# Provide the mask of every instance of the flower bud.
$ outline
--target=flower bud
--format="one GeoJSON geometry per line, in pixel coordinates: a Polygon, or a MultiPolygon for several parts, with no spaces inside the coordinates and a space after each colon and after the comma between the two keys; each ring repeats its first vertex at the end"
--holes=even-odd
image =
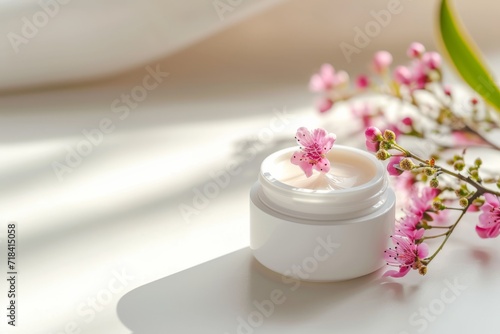
{"type": "Polygon", "coordinates": [[[388,69],[391,64],[393,60],[392,56],[389,52],[385,51],[379,51],[374,55],[373,60],[373,68],[375,72],[379,74],[383,73],[388,69]]]}
{"type": "Polygon", "coordinates": [[[455,192],[458,198],[459,197],[465,197],[469,196],[471,192],[469,190],[465,184],[463,184],[459,187],[461,188],[456,189],[455,192]]]}
{"type": "Polygon", "coordinates": [[[411,58],[418,58],[425,52],[425,48],[422,44],[417,42],[413,42],[410,46],[407,51],[407,55],[411,58]]]}
{"type": "Polygon", "coordinates": [[[404,158],[404,159],[400,161],[400,165],[401,169],[406,170],[404,171],[409,171],[416,167],[412,160],[408,158],[404,158]]]}
{"type": "Polygon", "coordinates": [[[381,143],[381,148],[388,150],[392,148],[392,146],[390,142],[384,141],[382,142],[381,143]]]}
{"type": "Polygon", "coordinates": [[[369,127],[365,130],[365,134],[366,140],[368,140],[372,142],[380,141],[383,139],[381,131],[377,128],[373,126],[370,127],[369,127]]]}
{"type": "Polygon", "coordinates": [[[432,204],[433,209],[436,211],[440,211],[445,209],[446,208],[443,204],[440,199],[435,199],[432,204]]]}
{"type": "Polygon", "coordinates": [[[482,198],[476,198],[473,202],[472,204],[478,207],[481,207],[485,202],[486,201],[482,198]]]}
{"type": "Polygon", "coordinates": [[[377,151],[376,155],[377,159],[382,160],[382,161],[387,159],[391,157],[391,154],[385,150],[383,149],[381,149],[377,151]]]}
{"type": "Polygon", "coordinates": [[[430,167],[426,167],[425,169],[424,167],[424,174],[428,176],[430,176],[434,175],[436,171],[435,169],[430,167]]]}
{"type": "Polygon", "coordinates": [[[403,66],[398,66],[394,71],[394,79],[398,84],[403,85],[408,85],[411,83],[412,77],[412,73],[407,67],[403,66]]]}
{"type": "Polygon", "coordinates": [[[358,76],[355,82],[356,89],[363,90],[369,87],[370,83],[370,82],[369,78],[365,75],[362,75],[358,76]]]}
{"type": "Polygon", "coordinates": [[[455,161],[454,165],[453,163],[453,168],[458,171],[462,171],[464,169],[465,165],[463,161],[461,160],[457,160],[459,161],[455,161]]]}
{"type": "Polygon", "coordinates": [[[413,125],[413,119],[410,117],[406,117],[401,120],[401,121],[404,125],[411,126],[413,125]]]}
{"type": "Polygon", "coordinates": [[[482,164],[482,160],[480,158],[476,158],[474,164],[476,165],[474,166],[480,167],[482,164]]]}
{"type": "Polygon", "coordinates": [[[418,270],[419,274],[423,276],[424,275],[426,275],[427,271],[427,267],[423,265],[419,267],[418,270]]]}
{"type": "Polygon", "coordinates": [[[422,59],[423,64],[429,69],[432,70],[440,69],[442,60],[440,55],[436,52],[427,52],[423,54],[422,59]]]}
{"type": "Polygon", "coordinates": [[[433,188],[438,188],[439,186],[439,182],[437,178],[434,178],[430,180],[430,186],[433,188]]]}
{"type": "Polygon", "coordinates": [[[464,208],[468,206],[468,202],[469,203],[467,198],[466,197],[462,197],[461,199],[460,197],[459,204],[460,206],[464,208]]]}
{"type": "Polygon", "coordinates": [[[383,135],[386,140],[390,142],[393,142],[396,138],[396,136],[394,132],[390,130],[386,129],[388,130],[385,130],[383,135]]]}

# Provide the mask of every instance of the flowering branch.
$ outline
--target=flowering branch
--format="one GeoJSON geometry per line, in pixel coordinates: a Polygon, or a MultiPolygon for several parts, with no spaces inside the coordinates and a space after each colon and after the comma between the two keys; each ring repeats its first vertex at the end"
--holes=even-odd
{"type": "Polygon", "coordinates": [[[444,237],[444,239],[437,249],[431,256],[421,255],[426,252],[418,253],[418,248],[395,248],[386,252],[386,259],[388,263],[399,267],[400,271],[391,270],[385,273],[389,276],[398,277],[404,276],[410,268],[417,269],[422,274],[427,273],[427,266],[442,249],[457,226],[472,205],[480,206],[483,202],[483,194],[490,203],[481,207],[484,213],[480,217],[480,222],[475,229],[481,238],[497,237],[500,233],[500,203],[498,199],[500,192],[484,187],[481,183],[479,172],[482,163],[480,159],[476,159],[475,164],[469,168],[469,176],[465,176],[460,173],[465,167],[462,156],[456,156],[453,166],[456,172],[435,164],[435,159],[426,160],[397,144],[395,132],[386,129],[383,134],[378,128],[370,127],[365,132],[367,147],[371,151],[377,150],[376,155],[381,161],[394,157],[398,161],[397,165],[388,166],[389,173],[393,175],[399,175],[405,172],[412,172],[421,173],[427,177],[432,177],[429,182],[430,187],[424,189],[428,194],[418,196],[419,202],[411,203],[417,207],[409,210],[406,217],[396,223],[396,234],[392,238],[399,245],[402,239],[413,245],[422,245],[426,240],[444,237]],[[437,195],[455,190],[449,187],[439,188],[439,178],[446,175],[459,181],[459,188],[454,191],[461,209],[445,206],[437,195]],[[445,210],[457,210],[461,212],[455,223],[449,226],[430,226],[427,221],[435,219],[429,214],[438,215],[445,210]],[[424,236],[425,231],[434,228],[447,229],[444,233],[428,236],[424,236]],[[399,153],[391,154],[390,149],[399,153]],[[468,186],[472,186],[475,190],[469,190],[468,186]]]}
{"type": "Polygon", "coordinates": [[[354,87],[350,87],[348,74],[342,71],[336,72],[332,65],[323,65],[319,73],[311,78],[310,89],[323,95],[318,104],[319,111],[324,113],[334,108],[337,102],[352,102],[351,110],[354,116],[361,121],[365,129],[366,147],[381,160],[388,160],[387,170],[389,174],[396,177],[395,182],[396,191],[406,193],[402,198],[409,198],[404,205],[404,216],[395,222],[395,233],[390,237],[394,246],[386,250],[385,257],[387,264],[398,269],[386,271],[385,276],[402,277],[413,269],[424,275],[427,271],[427,267],[440,252],[466,214],[481,211],[476,226],[476,232],[480,238],[494,238],[500,235],[500,191],[492,189],[488,184],[495,184],[500,189],[500,174],[482,169],[482,161],[479,157],[471,164],[464,163],[467,148],[477,146],[486,147],[500,152],[500,146],[486,136],[489,131],[500,128],[497,120],[484,102],[473,96],[467,103],[460,104],[451,88],[443,84],[440,55],[435,52],[427,52],[421,43],[412,43],[407,51],[411,64],[395,66],[391,76],[392,55],[385,51],[376,52],[372,62],[373,76],[361,75],[355,81],[354,87]],[[412,137],[432,142],[436,150],[427,157],[422,157],[404,146],[397,139],[402,137],[412,137]],[[360,106],[359,98],[373,96],[374,92],[398,103],[397,113],[391,109],[387,99],[369,100],[360,106]],[[440,238],[441,242],[431,256],[426,241],[440,238]],[[459,213],[453,223],[443,224],[451,219],[449,214],[454,211],[459,213]],[[383,133],[378,127],[386,128],[383,133]],[[446,162],[446,168],[440,161],[446,162]]]}

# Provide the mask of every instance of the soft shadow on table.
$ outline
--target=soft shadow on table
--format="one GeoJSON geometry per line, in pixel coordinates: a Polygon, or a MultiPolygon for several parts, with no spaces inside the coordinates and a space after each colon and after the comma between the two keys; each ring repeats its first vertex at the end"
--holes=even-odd
{"type": "Polygon", "coordinates": [[[377,304],[376,298],[365,298],[387,293],[386,289],[379,283],[379,272],[353,280],[333,283],[312,283],[293,281],[272,272],[261,265],[253,258],[250,249],[245,248],[190,269],[142,286],[130,292],[121,298],[117,307],[118,316],[125,326],[137,334],[150,333],[254,333],[275,333],[281,329],[287,329],[287,333],[301,333],[308,324],[314,323],[315,329],[326,319],[325,328],[331,328],[340,317],[356,317],[357,311],[368,314],[377,304]],[[273,298],[280,303],[270,302],[273,298]],[[358,294],[364,294],[362,299],[358,294]]]}

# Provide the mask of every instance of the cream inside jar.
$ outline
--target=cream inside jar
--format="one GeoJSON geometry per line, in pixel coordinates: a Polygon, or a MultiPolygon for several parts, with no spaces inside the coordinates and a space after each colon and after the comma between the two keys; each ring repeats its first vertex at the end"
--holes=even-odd
{"type": "Polygon", "coordinates": [[[326,157],[331,161],[331,167],[328,173],[315,172],[311,177],[306,177],[303,171],[297,166],[290,163],[290,158],[284,154],[280,154],[276,155],[274,161],[263,166],[268,169],[268,173],[280,182],[293,187],[314,190],[339,190],[351,188],[364,184],[371,180],[376,174],[376,165],[371,159],[349,151],[334,150],[327,153],[326,157]]]}

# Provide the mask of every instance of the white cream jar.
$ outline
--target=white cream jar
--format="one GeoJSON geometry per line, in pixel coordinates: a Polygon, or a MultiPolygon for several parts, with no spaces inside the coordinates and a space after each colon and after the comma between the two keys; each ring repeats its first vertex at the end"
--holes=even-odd
{"type": "Polygon", "coordinates": [[[329,173],[315,173],[308,179],[299,167],[291,164],[289,159],[298,147],[281,150],[267,157],[262,163],[258,181],[251,189],[250,198],[250,245],[256,259],[266,267],[278,273],[290,277],[310,281],[337,281],[359,277],[370,273],[378,269],[384,264],[383,253],[386,248],[393,229],[395,216],[395,193],[390,189],[386,171],[382,163],[372,155],[359,149],[336,145],[326,155],[332,164],[329,173]]]}

